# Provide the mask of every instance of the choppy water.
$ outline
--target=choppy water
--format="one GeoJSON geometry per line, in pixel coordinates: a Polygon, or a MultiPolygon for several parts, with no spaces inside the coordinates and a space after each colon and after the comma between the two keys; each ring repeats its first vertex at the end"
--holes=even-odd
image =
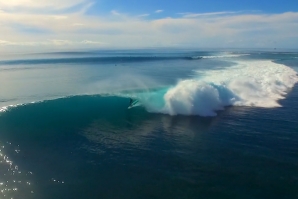
{"type": "Polygon", "coordinates": [[[298,198],[298,123],[297,118],[298,100],[297,79],[298,53],[293,52],[235,51],[226,52],[182,50],[132,50],[122,51],[67,52],[7,55],[0,58],[0,198],[18,198],[22,199],[43,198],[199,198],[298,198]],[[137,99],[141,105],[127,110],[130,98],[137,99]]]}

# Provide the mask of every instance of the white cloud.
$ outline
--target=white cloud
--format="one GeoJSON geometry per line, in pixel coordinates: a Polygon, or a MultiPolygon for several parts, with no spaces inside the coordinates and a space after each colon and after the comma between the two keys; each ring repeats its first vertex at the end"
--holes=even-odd
{"type": "MultiPolygon", "coordinates": [[[[262,44],[263,47],[270,47],[273,45],[281,45],[275,47],[294,47],[298,46],[298,12],[293,12],[274,14],[270,14],[234,12],[196,13],[181,13],[181,17],[155,19],[145,18],[147,14],[136,16],[120,13],[114,9],[107,15],[103,16],[85,15],[83,10],[91,5],[89,1],[84,1],[79,12],[54,14],[48,13],[45,14],[33,12],[12,12],[5,10],[0,13],[0,48],[5,49],[11,46],[27,46],[39,48],[61,47],[66,46],[77,48],[82,48],[86,46],[107,47],[151,47],[182,46],[205,47],[257,47],[262,44]]],[[[74,4],[68,0],[64,4],[70,6],[74,4]]],[[[56,5],[54,0],[52,5],[56,5]]],[[[77,3],[82,1],[76,0],[77,3]]]]}
{"type": "Polygon", "coordinates": [[[164,12],[164,10],[156,10],[155,13],[160,13],[164,12]]]}
{"type": "Polygon", "coordinates": [[[55,45],[59,46],[70,45],[72,42],[68,40],[58,40],[54,39],[56,40],[51,40],[51,42],[55,45]]]}
{"type": "Polygon", "coordinates": [[[80,4],[88,2],[88,0],[62,0],[64,1],[58,0],[14,0],[0,0],[0,6],[2,9],[21,8],[46,8],[46,7],[54,9],[61,9],[71,7],[80,4]]]}
{"type": "Polygon", "coordinates": [[[120,16],[121,14],[115,10],[112,10],[111,13],[113,15],[120,16]]]}
{"type": "Polygon", "coordinates": [[[43,45],[47,42],[14,42],[10,41],[0,40],[0,46],[34,46],[43,45]]]}
{"type": "Polygon", "coordinates": [[[54,19],[59,20],[67,19],[68,17],[69,16],[58,15],[57,16],[53,16],[54,19]]]}
{"type": "Polygon", "coordinates": [[[142,14],[140,15],[136,16],[138,17],[146,17],[151,15],[149,14],[142,14]]]}
{"type": "Polygon", "coordinates": [[[100,46],[104,45],[107,45],[108,43],[97,41],[96,41],[85,40],[80,42],[81,44],[96,45],[102,45],[100,46]]]}
{"type": "Polygon", "coordinates": [[[5,45],[3,46],[8,45],[12,45],[13,43],[8,41],[2,40],[0,40],[0,45],[5,45]]]}
{"type": "Polygon", "coordinates": [[[0,40],[0,46],[29,46],[33,47],[42,46],[72,46],[87,45],[102,46],[107,44],[108,43],[97,41],[93,41],[87,40],[79,41],[61,40],[54,39],[52,40],[43,41],[35,42],[34,41],[28,42],[14,42],[12,41],[0,40]]]}
{"type": "Polygon", "coordinates": [[[84,26],[84,24],[80,23],[73,23],[72,26],[84,26]]]}
{"type": "Polygon", "coordinates": [[[218,12],[202,13],[177,13],[183,16],[185,18],[193,18],[205,16],[209,16],[224,15],[231,14],[240,13],[238,12],[230,12],[224,11],[226,12],[218,12]]]}

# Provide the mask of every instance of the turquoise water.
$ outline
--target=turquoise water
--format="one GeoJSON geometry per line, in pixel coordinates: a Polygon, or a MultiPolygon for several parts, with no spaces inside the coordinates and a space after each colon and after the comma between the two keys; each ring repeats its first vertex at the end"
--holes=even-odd
{"type": "Polygon", "coordinates": [[[0,197],[28,199],[37,198],[211,198],[298,198],[298,134],[297,107],[298,99],[297,80],[298,52],[232,51],[156,50],[117,51],[67,52],[8,55],[2,58],[0,62],[0,162],[0,197]],[[139,100],[141,105],[127,110],[130,98],[139,100]]]}

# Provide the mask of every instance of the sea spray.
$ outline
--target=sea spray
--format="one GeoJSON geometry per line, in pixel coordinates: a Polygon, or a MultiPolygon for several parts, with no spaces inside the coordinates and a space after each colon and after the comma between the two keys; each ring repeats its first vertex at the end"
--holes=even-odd
{"type": "Polygon", "coordinates": [[[145,106],[149,111],[175,115],[179,114],[186,115],[216,116],[216,110],[221,110],[226,106],[250,106],[271,108],[280,106],[278,100],[283,99],[285,94],[298,82],[297,73],[292,69],[284,65],[271,62],[272,61],[238,61],[235,66],[221,70],[206,71],[197,78],[179,81],[176,86],[169,88],[166,93],[162,96],[164,100],[164,104],[163,108],[157,109],[152,104],[145,106]]]}

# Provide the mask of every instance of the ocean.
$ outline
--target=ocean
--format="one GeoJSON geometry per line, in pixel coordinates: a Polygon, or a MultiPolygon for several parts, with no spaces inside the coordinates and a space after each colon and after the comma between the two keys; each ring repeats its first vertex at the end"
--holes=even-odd
{"type": "Polygon", "coordinates": [[[0,55],[0,199],[84,199],[89,198],[120,199],[228,199],[232,198],[251,199],[291,199],[298,198],[298,95],[298,51],[260,50],[246,50],[240,49],[222,50],[166,49],[145,49],[141,50],[92,50],[68,52],[8,53],[0,55]],[[128,108],[132,99],[136,103],[134,107],[128,108]]]}

